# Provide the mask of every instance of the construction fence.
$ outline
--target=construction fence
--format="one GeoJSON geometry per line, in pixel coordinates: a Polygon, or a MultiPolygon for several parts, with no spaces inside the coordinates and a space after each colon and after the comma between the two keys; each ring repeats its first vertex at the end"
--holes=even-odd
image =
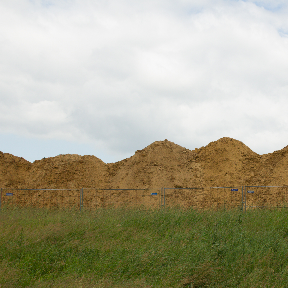
{"type": "Polygon", "coordinates": [[[159,189],[105,189],[91,188],[69,189],[20,189],[2,188],[0,191],[0,207],[12,208],[17,207],[31,207],[55,209],[63,208],[80,209],[78,210],[116,207],[125,207],[142,206],[156,208],[160,206],[160,198],[159,189]]]}
{"type": "Polygon", "coordinates": [[[247,209],[264,208],[288,208],[288,186],[238,186],[238,187],[180,188],[174,188],[164,187],[159,189],[155,188],[143,189],[109,189],[89,188],[71,189],[23,189],[1,188],[0,193],[0,208],[32,207],[54,209],[77,209],[81,211],[84,209],[93,209],[115,207],[130,207],[159,208],[168,208],[177,207],[201,209],[240,209],[245,212],[247,209]]]}

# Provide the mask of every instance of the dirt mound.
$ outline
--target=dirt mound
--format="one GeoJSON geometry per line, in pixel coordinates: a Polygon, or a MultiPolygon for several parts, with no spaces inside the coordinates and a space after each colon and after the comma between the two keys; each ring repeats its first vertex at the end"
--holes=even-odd
{"type": "Polygon", "coordinates": [[[203,170],[203,180],[206,184],[206,186],[238,186],[245,185],[250,179],[253,174],[259,167],[261,157],[240,141],[230,138],[225,137],[218,140],[219,141],[212,142],[206,146],[196,150],[199,157],[199,161],[203,170]]]}
{"type": "Polygon", "coordinates": [[[197,156],[196,153],[167,140],[155,142],[143,149],[137,151],[132,157],[116,163],[108,164],[108,169],[110,181],[110,186],[115,188],[119,187],[124,188],[132,187],[137,188],[162,187],[198,187],[202,185],[201,176],[201,170],[200,166],[196,161],[197,156]]]}
{"type": "Polygon", "coordinates": [[[70,188],[68,189],[83,187],[100,187],[98,188],[106,187],[108,181],[107,176],[107,168],[105,163],[101,160],[94,156],[81,156],[73,154],[69,154],[65,155],[60,155],[55,157],[47,158],[34,162],[27,176],[27,187],[32,188],[70,188]]]}
{"type": "Polygon", "coordinates": [[[287,165],[288,161],[288,146],[278,151],[264,155],[258,155],[240,141],[230,138],[223,138],[210,143],[206,146],[192,151],[167,140],[155,142],[143,149],[138,151],[131,157],[115,163],[106,164],[95,156],[61,155],[55,157],[47,158],[31,163],[22,158],[0,152],[0,187],[29,188],[77,188],[86,187],[109,188],[149,188],[172,187],[200,187],[223,186],[259,185],[288,185],[287,165]]]}
{"type": "Polygon", "coordinates": [[[32,164],[24,159],[19,157],[17,157],[7,153],[0,152],[0,186],[1,188],[8,187],[19,188],[25,186],[29,172],[32,166],[32,164]]]}
{"type": "Polygon", "coordinates": [[[281,185],[288,186],[288,149],[288,145],[282,149],[269,154],[261,155],[261,165],[259,165],[257,171],[255,168],[252,173],[252,177],[248,181],[250,184],[254,182],[256,183],[260,183],[263,185],[281,185]]]}

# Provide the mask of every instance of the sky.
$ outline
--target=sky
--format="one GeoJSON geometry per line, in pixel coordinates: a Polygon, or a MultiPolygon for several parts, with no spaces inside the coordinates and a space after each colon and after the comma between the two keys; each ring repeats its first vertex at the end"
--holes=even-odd
{"type": "Polygon", "coordinates": [[[258,154],[271,153],[288,145],[288,0],[147,0],[143,1],[121,0],[0,0],[0,151],[22,157],[31,162],[47,157],[52,157],[62,154],[94,155],[107,163],[119,161],[132,155],[155,141],[166,139],[191,150],[205,146],[209,143],[223,137],[230,137],[241,141],[258,154]]]}

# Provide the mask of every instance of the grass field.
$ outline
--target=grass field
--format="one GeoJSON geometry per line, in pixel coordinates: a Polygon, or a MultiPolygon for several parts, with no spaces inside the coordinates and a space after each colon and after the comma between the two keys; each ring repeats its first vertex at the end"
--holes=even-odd
{"type": "Polygon", "coordinates": [[[150,210],[106,209],[94,211],[71,211],[31,209],[1,209],[0,214],[0,287],[162,287],[288,287],[288,210],[257,210],[244,212],[238,211],[201,211],[175,209],[169,210],[150,210]]]}

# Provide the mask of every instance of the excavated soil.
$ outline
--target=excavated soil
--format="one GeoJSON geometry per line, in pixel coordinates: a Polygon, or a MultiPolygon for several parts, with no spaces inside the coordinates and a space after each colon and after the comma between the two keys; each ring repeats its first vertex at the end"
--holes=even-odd
{"type": "MultiPolygon", "coordinates": [[[[164,203],[164,191],[160,192],[161,187],[177,188],[179,189],[165,189],[165,205],[195,206],[199,208],[216,207],[233,207],[242,205],[242,186],[246,185],[261,186],[288,186],[287,166],[288,162],[288,146],[282,149],[269,154],[259,155],[240,141],[230,138],[222,138],[198,149],[192,150],[187,149],[167,140],[155,142],[143,149],[138,151],[131,157],[115,163],[106,164],[95,156],[61,155],[36,161],[32,163],[7,153],[0,152],[0,187],[5,188],[2,192],[2,203],[38,204],[43,206],[62,207],[81,204],[85,207],[106,207],[112,205],[140,205],[156,207],[164,203]],[[69,189],[69,190],[37,191],[18,191],[11,189],[37,189],[41,188],[58,189],[69,189]],[[231,191],[231,188],[222,189],[209,187],[238,187],[238,191],[231,191]],[[90,188],[83,190],[83,200],[79,199],[81,195],[79,188],[90,188]],[[102,189],[144,189],[142,190],[104,190],[102,189]],[[200,188],[187,190],[178,188],[188,188],[186,187],[200,188]],[[6,197],[6,193],[13,193],[13,196],[6,197]]],[[[248,193],[244,193],[243,200],[246,195],[246,206],[251,207],[263,207],[268,204],[275,206],[284,205],[287,201],[287,188],[261,188],[251,187],[248,193]]]]}

